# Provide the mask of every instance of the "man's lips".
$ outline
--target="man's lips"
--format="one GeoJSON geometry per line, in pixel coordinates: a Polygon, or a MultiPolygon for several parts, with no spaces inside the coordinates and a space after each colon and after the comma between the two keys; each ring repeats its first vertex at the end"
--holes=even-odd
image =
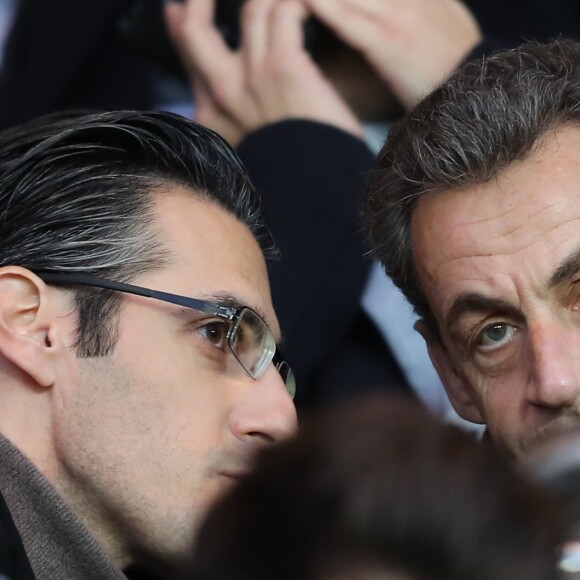
{"type": "Polygon", "coordinates": [[[248,475],[254,462],[250,458],[246,459],[248,460],[242,461],[233,462],[224,467],[218,469],[217,471],[219,475],[236,481],[241,479],[248,475]]]}
{"type": "Polygon", "coordinates": [[[244,478],[248,474],[248,470],[238,470],[234,471],[225,470],[218,472],[218,475],[232,481],[237,482],[244,478]]]}
{"type": "Polygon", "coordinates": [[[246,447],[221,454],[214,465],[214,473],[231,480],[237,481],[245,477],[251,470],[255,460],[257,449],[253,447],[246,447]]]}

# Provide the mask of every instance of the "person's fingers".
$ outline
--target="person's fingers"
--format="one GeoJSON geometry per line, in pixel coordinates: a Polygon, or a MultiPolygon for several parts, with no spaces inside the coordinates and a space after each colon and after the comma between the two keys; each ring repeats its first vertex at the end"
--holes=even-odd
{"type": "Polygon", "coordinates": [[[304,42],[303,25],[308,13],[304,5],[296,0],[280,0],[272,12],[271,17],[271,23],[269,41],[269,46],[274,58],[284,58],[284,56],[290,54],[294,57],[302,53],[305,55],[304,46],[304,42]]]}
{"type": "Polygon", "coordinates": [[[213,100],[209,88],[201,76],[197,76],[193,75],[191,87],[192,89],[193,98],[196,108],[196,120],[203,124],[204,119],[200,119],[200,114],[203,115],[206,110],[213,108],[213,100]]]}
{"type": "Polygon", "coordinates": [[[193,86],[193,90],[195,106],[195,113],[194,117],[197,122],[215,131],[219,134],[231,144],[235,146],[241,139],[244,133],[243,128],[235,117],[228,112],[220,109],[217,104],[207,84],[201,79],[194,79],[193,86]]]}
{"type": "Polygon", "coordinates": [[[224,78],[231,78],[238,73],[238,65],[236,56],[231,51],[214,23],[215,0],[188,0],[186,4],[170,3],[165,9],[165,16],[171,37],[188,71],[192,77],[202,78],[210,86],[224,78]]]}
{"type": "Polygon", "coordinates": [[[273,9],[280,0],[246,0],[242,8],[240,20],[241,30],[241,43],[240,48],[243,53],[243,59],[250,74],[259,69],[267,57],[269,48],[268,47],[270,32],[270,17],[273,9]]]}
{"type": "Polygon", "coordinates": [[[165,5],[163,9],[163,15],[168,33],[172,41],[176,44],[180,38],[181,32],[181,25],[185,17],[185,6],[176,2],[170,2],[165,5]]]}

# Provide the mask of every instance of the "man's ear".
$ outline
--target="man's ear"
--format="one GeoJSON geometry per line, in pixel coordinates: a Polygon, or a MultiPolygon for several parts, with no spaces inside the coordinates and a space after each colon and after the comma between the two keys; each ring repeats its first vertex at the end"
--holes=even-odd
{"type": "Polygon", "coordinates": [[[56,379],[55,354],[58,349],[56,335],[57,318],[53,301],[45,283],[29,270],[16,266],[0,267],[0,354],[40,387],[50,387],[56,379]]]}
{"type": "Polygon", "coordinates": [[[423,337],[426,342],[430,358],[441,379],[453,408],[462,418],[474,423],[483,424],[484,421],[469,391],[461,378],[456,372],[444,346],[439,338],[435,334],[424,320],[419,320],[415,323],[414,327],[423,337]]]}

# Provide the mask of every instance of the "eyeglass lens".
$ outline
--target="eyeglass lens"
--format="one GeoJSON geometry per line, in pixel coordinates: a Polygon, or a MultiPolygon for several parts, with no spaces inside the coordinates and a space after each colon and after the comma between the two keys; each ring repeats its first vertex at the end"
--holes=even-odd
{"type": "Polygon", "coordinates": [[[287,390],[290,395],[293,400],[296,393],[296,382],[294,374],[289,364],[285,361],[280,361],[276,366],[277,369],[283,380],[287,390]]]}
{"type": "MultiPolygon", "coordinates": [[[[248,308],[243,308],[236,323],[232,328],[229,338],[229,346],[239,362],[248,373],[254,378],[259,378],[264,374],[276,351],[275,341],[265,322],[252,310],[248,308]]],[[[293,374],[288,364],[284,360],[277,368],[289,392],[293,397],[295,390],[295,382],[293,374]]]]}

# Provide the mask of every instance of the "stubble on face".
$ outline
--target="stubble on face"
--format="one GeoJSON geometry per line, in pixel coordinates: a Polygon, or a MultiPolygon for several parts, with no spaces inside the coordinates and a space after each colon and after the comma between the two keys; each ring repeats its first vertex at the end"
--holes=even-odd
{"type": "Polygon", "coordinates": [[[413,219],[413,239],[415,258],[428,301],[439,325],[443,342],[450,354],[445,364],[456,371],[464,392],[486,420],[495,444],[516,459],[530,447],[560,431],[578,423],[580,415],[580,336],[580,301],[576,287],[580,273],[577,268],[563,276],[559,276],[574,259],[580,247],[580,199],[577,185],[580,181],[580,129],[576,126],[561,129],[530,157],[509,167],[493,181],[447,192],[429,193],[418,202],[413,219]],[[484,330],[496,324],[511,330],[502,346],[485,349],[480,341],[484,330]],[[449,314],[462,299],[467,306],[461,312],[459,333],[448,326],[449,314]]]}
{"type": "MultiPolygon", "coordinates": [[[[119,340],[110,356],[78,360],[79,378],[64,397],[58,421],[56,439],[61,467],[56,487],[121,568],[137,562],[149,568],[171,570],[168,577],[177,578],[188,567],[192,556],[196,532],[210,505],[246,471],[256,446],[231,432],[231,413],[239,407],[249,388],[250,378],[226,379],[206,351],[213,346],[204,343],[193,325],[175,315],[175,306],[141,297],[124,296],[119,316],[119,340]]],[[[161,229],[174,261],[165,270],[147,274],[132,282],[146,287],[198,298],[225,293],[239,297],[239,301],[266,312],[271,324],[276,327],[262,253],[248,229],[229,214],[210,203],[180,192],[162,198],[161,229]]]]}

